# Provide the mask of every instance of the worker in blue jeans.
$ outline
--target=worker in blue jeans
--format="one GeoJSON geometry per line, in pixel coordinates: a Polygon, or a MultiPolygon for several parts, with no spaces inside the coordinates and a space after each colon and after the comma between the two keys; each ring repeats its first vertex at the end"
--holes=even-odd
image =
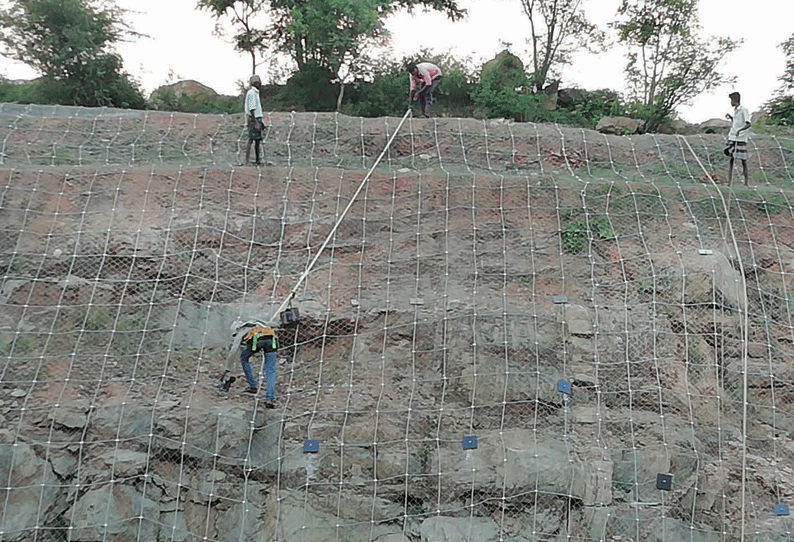
{"type": "Polygon", "coordinates": [[[255,353],[262,352],[264,356],[263,370],[266,382],[265,408],[275,408],[275,377],[278,343],[277,337],[273,329],[263,324],[258,323],[243,336],[241,344],[243,348],[240,354],[240,361],[249,387],[243,392],[254,395],[258,392],[257,381],[250,364],[250,358],[255,353]]]}

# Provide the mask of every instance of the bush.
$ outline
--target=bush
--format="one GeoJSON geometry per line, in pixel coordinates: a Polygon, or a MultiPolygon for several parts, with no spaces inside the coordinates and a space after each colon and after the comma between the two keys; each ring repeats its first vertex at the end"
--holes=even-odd
{"type": "Polygon", "coordinates": [[[142,109],[146,108],[146,102],[135,84],[125,79],[119,79],[108,82],[99,94],[88,94],[85,88],[76,83],[68,81],[56,81],[39,79],[22,83],[12,83],[8,81],[0,81],[0,101],[27,104],[64,105],[80,105],[88,107],[106,106],[127,109],[142,109]]]}
{"type": "Polygon", "coordinates": [[[783,126],[794,126],[794,96],[781,96],[768,101],[763,107],[768,117],[767,123],[772,125],[783,126]]]}
{"type": "Polygon", "coordinates": [[[402,116],[408,104],[407,100],[408,96],[407,92],[408,76],[403,66],[396,62],[392,62],[383,65],[375,75],[373,81],[357,80],[349,85],[346,89],[343,111],[347,114],[355,116],[373,117],[390,116],[402,116]]]}
{"type": "Polygon", "coordinates": [[[644,129],[648,132],[655,132],[662,124],[672,121],[671,112],[661,105],[646,105],[639,102],[633,102],[626,105],[627,116],[644,121],[644,129]]]}
{"type": "Polygon", "coordinates": [[[443,74],[442,80],[435,93],[432,111],[434,116],[447,116],[464,117],[472,115],[474,108],[470,95],[474,86],[473,77],[462,62],[449,55],[435,55],[424,51],[420,59],[404,58],[399,61],[384,61],[376,68],[372,81],[358,80],[348,86],[342,111],[348,114],[368,117],[393,116],[402,116],[409,105],[409,76],[405,67],[411,61],[429,61],[439,66],[443,74]]]}
{"type": "Polygon", "coordinates": [[[593,128],[602,116],[602,109],[613,110],[611,106],[607,107],[603,104],[584,102],[577,108],[572,110],[561,108],[553,109],[546,94],[542,93],[535,94],[530,91],[529,78],[515,79],[513,85],[498,87],[496,79],[486,76],[477,88],[473,91],[472,96],[474,103],[485,113],[486,117],[498,117],[509,118],[522,122],[556,123],[593,128]],[[515,82],[524,82],[515,86],[515,82]]]}
{"type": "Polygon", "coordinates": [[[480,82],[474,86],[471,96],[474,103],[486,117],[500,117],[527,122],[549,122],[594,128],[603,115],[622,115],[626,113],[626,108],[617,92],[606,90],[589,91],[575,90],[569,93],[566,100],[558,101],[555,107],[545,93],[534,93],[533,77],[526,74],[520,60],[506,50],[484,66],[480,82]]]}
{"type": "Polygon", "coordinates": [[[17,103],[37,103],[32,101],[26,101],[24,98],[30,94],[24,90],[27,85],[15,83],[0,79],[0,102],[17,103]]]}
{"type": "MultiPolygon", "coordinates": [[[[468,73],[462,65],[451,65],[446,68],[441,82],[434,95],[433,111],[444,116],[469,117],[473,115],[474,105],[471,94],[476,85],[473,81],[473,76],[468,73]]],[[[407,96],[408,90],[407,75],[405,75],[404,92],[407,96]]]]}
{"type": "Polygon", "coordinates": [[[74,105],[91,107],[102,106],[135,109],[144,109],[146,103],[137,85],[126,78],[115,78],[104,82],[101,89],[87,89],[80,84],[72,81],[65,81],[38,79],[22,83],[13,83],[6,81],[0,81],[0,101],[28,104],[67,105],[74,105]]]}
{"type": "Polygon", "coordinates": [[[539,100],[530,93],[532,85],[531,80],[524,71],[523,65],[519,59],[510,53],[503,52],[483,67],[480,81],[471,92],[471,98],[474,104],[483,112],[486,117],[496,117],[509,118],[519,121],[528,121],[533,116],[531,112],[536,109],[539,100]]]}
{"type": "Polygon", "coordinates": [[[585,98],[582,103],[577,105],[574,110],[579,116],[587,121],[587,127],[594,128],[603,116],[627,116],[627,111],[626,106],[618,93],[612,90],[606,89],[591,91],[584,91],[585,98]]]}
{"type": "Polygon", "coordinates": [[[335,77],[328,68],[313,64],[305,64],[301,69],[290,77],[279,97],[280,102],[290,109],[309,111],[336,111],[336,103],[340,86],[330,83],[335,77]]]}

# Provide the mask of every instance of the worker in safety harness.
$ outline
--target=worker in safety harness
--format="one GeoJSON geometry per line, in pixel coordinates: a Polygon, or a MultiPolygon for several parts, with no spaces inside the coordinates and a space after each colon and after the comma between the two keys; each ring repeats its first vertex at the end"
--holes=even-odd
{"type": "Polygon", "coordinates": [[[278,338],[272,327],[260,321],[254,320],[245,322],[234,322],[232,342],[226,364],[226,371],[221,380],[221,390],[227,391],[236,378],[227,376],[231,366],[230,362],[234,359],[236,352],[240,350],[239,358],[248,386],[244,393],[256,395],[258,391],[257,381],[251,367],[250,361],[251,355],[262,351],[264,359],[263,370],[266,382],[265,408],[275,408],[275,383],[276,353],[278,349],[278,338]]]}

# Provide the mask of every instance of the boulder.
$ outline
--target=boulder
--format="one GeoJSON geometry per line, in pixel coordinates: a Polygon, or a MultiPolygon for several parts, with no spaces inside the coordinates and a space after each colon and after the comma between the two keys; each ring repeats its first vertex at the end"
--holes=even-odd
{"type": "Polygon", "coordinates": [[[599,121],[595,129],[603,134],[618,135],[630,135],[640,133],[644,124],[642,120],[618,116],[604,116],[599,121]]]}
{"type": "Polygon", "coordinates": [[[123,403],[112,404],[108,401],[103,404],[99,404],[91,411],[89,431],[93,438],[102,439],[140,440],[148,439],[150,433],[151,417],[151,411],[145,413],[129,404],[123,403]]]}
{"type": "Polygon", "coordinates": [[[206,96],[213,97],[219,94],[213,89],[194,80],[185,80],[159,87],[153,91],[152,98],[154,98],[158,94],[164,92],[172,92],[176,97],[187,96],[206,96]]]}
{"type": "MultiPolygon", "coordinates": [[[[695,524],[691,522],[668,517],[658,517],[645,523],[646,527],[641,535],[639,539],[648,542],[664,542],[672,540],[685,540],[693,542],[719,542],[724,539],[725,533],[715,531],[708,526],[695,524]]],[[[784,540],[783,537],[778,540],[784,540]]]]}
{"type": "Polygon", "coordinates": [[[496,491],[501,497],[503,492],[507,496],[528,494],[536,491],[571,496],[582,501],[585,506],[610,504],[612,470],[610,462],[590,458],[586,461],[565,442],[551,438],[541,438],[532,430],[514,430],[510,431],[485,431],[478,434],[478,449],[462,451],[460,441],[444,443],[433,453],[431,471],[444,473],[440,480],[442,493],[449,499],[475,491],[484,495],[496,491]]]}
{"type": "MultiPolygon", "coordinates": [[[[654,506],[646,507],[639,506],[626,513],[620,513],[608,508],[593,512],[587,511],[588,519],[588,529],[593,539],[623,541],[638,540],[649,542],[685,541],[690,542],[716,542],[724,540],[738,540],[739,536],[730,536],[731,533],[716,532],[710,527],[691,520],[685,521],[666,516],[659,508],[654,506]]],[[[747,537],[755,542],[762,542],[762,537],[747,537]]],[[[782,542],[785,538],[774,539],[782,542]]]]}
{"type": "Polygon", "coordinates": [[[558,106],[567,109],[572,109],[586,101],[588,94],[587,90],[576,88],[564,88],[558,90],[557,95],[558,101],[557,99],[558,106]]]}
{"type": "Polygon", "coordinates": [[[458,542],[462,541],[495,542],[501,540],[499,527],[492,519],[484,517],[469,517],[461,518],[436,516],[424,520],[420,526],[421,542],[458,542]]]}
{"type": "Polygon", "coordinates": [[[360,494],[330,489],[326,492],[318,493],[311,491],[274,491],[268,496],[264,521],[265,540],[300,540],[304,542],[325,542],[331,540],[344,540],[348,542],[366,542],[383,539],[399,540],[402,530],[401,522],[391,522],[390,520],[403,517],[404,509],[402,503],[394,503],[378,497],[374,498],[372,494],[360,494]]]}
{"type": "Polygon", "coordinates": [[[128,539],[157,540],[160,524],[152,518],[159,518],[159,504],[145,496],[133,487],[120,484],[111,484],[87,491],[82,495],[67,513],[71,519],[68,541],[89,541],[107,539],[115,539],[114,535],[128,539]]]}
{"type": "Polygon", "coordinates": [[[31,446],[23,442],[11,443],[5,437],[0,445],[0,477],[8,490],[4,491],[2,512],[0,512],[0,533],[18,533],[31,530],[47,521],[49,510],[64,499],[58,480],[49,462],[37,455],[31,446]]]}
{"type": "Polygon", "coordinates": [[[497,54],[494,58],[484,63],[482,67],[482,77],[485,78],[495,71],[499,86],[511,86],[515,83],[516,77],[524,75],[524,65],[520,58],[512,53],[508,50],[503,50],[497,54]]]}
{"type": "Polygon", "coordinates": [[[691,135],[697,133],[697,126],[686,122],[680,119],[676,119],[660,124],[657,129],[657,133],[672,135],[691,135]]]}
{"type": "Polygon", "coordinates": [[[769,117],[767,113],[763,110],[759,110],[751,113],[751,124],[753,124],[767,121],[769,117]]]}
{"type": "Polygon", "coordinates": [[[159,87],[153,91],[149,100],[152,106],[156,109],[162,109],[165,104],[170,100],[177,99],[184,97],[203,98],[212,98],[218,96],[218,93],[213,89],[194,80],[183,80],[175,83],[159,87]]]}
{"type": "Polygon", "coordinates": [[[281,422],[270,416],[268,411],[263,420],[256,420],[252,404],[248,407],[221,404],[215,405],[210,409],[202,410],[198,408],[186,409],[180,408],[166,412],[155,420],[155,435],[151,444],[156,450],[169,453],[183,453],[198,460],[217,458],[218,462],[235,464],[244,459],[248,460],[253,467],[260,468],[268,472],[278,470],[278,440],[281,429],[281,422]],[[256,421],[257,429],[251,434],[250,425],[256,421]]]}
{"type": "Polygon", "coordinates": [[[715,250],[712,254],[703,254],[693,251],[683,251],[680,256],[686,278],[684,289],[684,302],[690,304],[709,303],[713,301],[714,291],[718,292],[728,305],[737,308],[746,306],[746,293],[744,289],[741,274],[737,271],[724,253],[715,250]]]}
{"type": "MultiPolygon", "coordinates": [[[[267,485],[253,482],[249,480],[246,485],[247,495],[258,496],[242,502],[243,494],[240,490],[243,484],[237,482],[236,486],[239,492],[234,495],[234,502],[227,506],[215,506],[209,507],[205,504],[190,502],[185,502],[183,515],[187,526],[192,527],[192,534],[191,541],[208,539],[222,541],[256,541],[277,540],[273,538],[266,538],[263,533],[269,528],[265,523],[266,511],[264,504],[264,496],[268,489],[267,485]],[[207,532],[203,532],[206,524],[207,532]]],[[[272,512],[268,506],[267,512],[272,512]]]]}
{"type": "Polygon", "coordinates": [[[547,110],[552,111],[557,109],[558,104],[559,80],[553,82],[544,88],[543,92],[545,96],[542,102],[542,106],[547,110]]]}
{"type": "Polygon", "coordinates": [[[728,482],[728,471],[726,467],[722,465],[706,465],[703,470],[697,477],[697,483],[687,491],[682,501],[682,507],[687,510],[704,511],[712,511],[719,512],[719,507],[722,501],[723,496],[730,490],[728,482]]]}
{"type": "Polygon", "coordinates": [[[631,502],[640,502],[653,503],[660,500],[660,492],[655,486],[657,473],[669,473],[671,464],[669,455],[663,447],[647,447],[643,449],[612,450],[613,472],[613,484],[617,492],[616,499],[624,496],[619,492],[626,492],[625,499],[631,502]]]}
{"type": "Polygon", "coordinates": [[[99,456],[99,462],[105,473],[110,473],[112,469],[113,475],[118,478],[128,478],[142,473],[146,471],[149,458],[148,454],[141,452],[126,449],[118,448],[106,452],[99,456]]]}
{"type": "Polygon", "coordinates": [[[714,118],[703,122],[698,125],[697,130],[700,133],[705,133],[727,134],[731,126],[731,121],[724,119],[714,118]]]}
{"type": "Polygon", "coordinates": [[[55,425],[70,430],[83,429],[88,422],[88,412],[90,404],[87,399],[81,398],[71,402],[67,402],[62,404],[57,408],[53,410],[49,417],[55,425]]]}
{"type": "Polygon", "coordinates": [[[461,390],[466,391],[471,400],[476,404],[492,404],[503,401],[531,401],[538,400],[551,403],[558,403],[560,395],[556,388],[556,383],[564,377],[560,368],[548,363],[534,364],[529,360],[513,363],[509,373],[504,370],[505,358],[486,354],[478,354],[476,364],[470,352],[460,355],[460,361],[463,366],[459,382],[461,390]]]}
{"type": "Polygon", "coordinates": [[[160,513],[160,521],[170,542],[186,542],[194,539],[191,532],[184,513],[176,511],[168,511],[160,513]]]}
{"type": "Polygon", "coordinates": [[[557,321],[565,327],[569,335],[578,335],[590,337],[594,334],[596,328],[595,315],[594,311],[581,305],[571,304],[569,305],[562,305],[563,309],[557,310],[557,321]]]}
{"type": "Polygon", "coordinates": [[[376,539],[375,542],[410,542],[410,539],[402,533],[396,533],[392,534],[389,534],[382,537],[376,539]]]}

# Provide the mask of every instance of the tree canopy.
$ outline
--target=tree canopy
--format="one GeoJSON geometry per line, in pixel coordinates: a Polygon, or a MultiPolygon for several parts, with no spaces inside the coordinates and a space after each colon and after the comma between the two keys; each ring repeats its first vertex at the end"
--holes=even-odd
{"type": "MultiPolygon", "coordinates": [[[[209,11],[217,20],[227,15],[231,20],[232,26],[237,30],[232,39],[236,50],[250,55],[252,64],[251,73],[255,73],[257,65],[257,53],[267,48],[268,35],[265,29],[257,27],[256,20],[257,15],[264,12],[269,6],[268,0],[198,0],[198,9],[209,11]]],[[[218,34],[223,34],[219,25],[216,29],[218,34]]]]}
{"type": "Polygon", "coordinates": [[[789,92],[794,91],[794,33],[788,39],[780,44],[780,45],[785,57],[785,66],[783,75],[781,75],[779,79],[782,84],[782,92],[789,92]]]}
{"type": "Polygon", "coordinates": [[[647,108],[648,129],[654,129],[662,119],[674,112],[676,107],[685,103],[701,93],[733,79],[722,74],[718,69],[724,56],[735,49],[740,42],[727,37],[710,38],[707,42],[698,36],[700,29],[697,12],[698,0],[622,0],[618,13],[621,18],[614,25],[619,32],[619,40],[629,47],[625,72],[631,95],[647,108]]]}
{"type": "Polygon", "coordinates": [[[534,69],[533,86],[539,93],[545,86],[549,75],[562,65],[568,63],[572,52],[585,48],[589,49],[603,43],[604,33],[588,20],[582,8],[582,0],[521,0],[522,7],[530,22],[530,43],[532,48],[534,69]]]}
{"type": "Polygon", "coordinates": [[[385,36],[384,18],[399,9],[411,10],[419,7],[441,11],[455,21],[465,15],[465,11],[458,6],[456,0],[198,0],[199,8],[208,10],[218,17],[228,15],[241,31],[236,37],[237,48],[251,52],[271,46],[289,55],[301,71],[309,69],[316,73],[328,73],[341,80],[341,70],[346,65],[351,75],[356,76],[355,63],[369,47],[380,42],[385,36]],[[252,21],[259,15],[259,24],[268,26],[257,29],[252,21]]]}
{"type": "Polygon", "coordinates": [[[779,45],[784,54],[785,62],[784,73],[778,78],[781,82],[781,86],[774,97],[764,104],[764,108],[768,116],[770,124],[789,126],[794,126],[794,96],[791,95],[794,93],[794,34],[779,45]]]}
{"type": "Polygon", "coordinates": [[[0,14],[0,42],[9,56],[32,67],[46,77],[52,87],[59,87],[60,102],[86,106],[107,105],[140,107],[144,104],[140,92],[124,71],[122,59],[112,48],[129,31],[122,22],[122,11],[112,4],[93,5],[86,0],[14,0],[7,11],[0,14]]]}

